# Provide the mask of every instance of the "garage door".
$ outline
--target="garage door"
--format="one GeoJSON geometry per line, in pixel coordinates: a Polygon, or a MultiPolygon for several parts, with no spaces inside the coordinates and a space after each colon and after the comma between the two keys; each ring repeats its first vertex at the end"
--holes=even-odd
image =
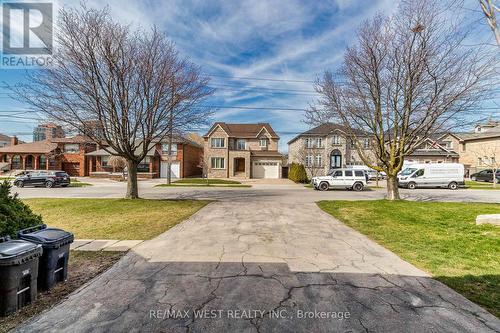
{"type": "Polygon", "coordinates": [[[274,161],[255,161],[253,164],[253,178],[279,178],[279,170],[280,166],[278,162],[274,161]]]}
{"type": "Polygon", "coordinates": [[[80,163],[75,163],[63,162],[62,165],[62,170],[69,174],[67,175],[74,176],[79,176],[80,167],[80,163]]]}
{"type": "MultiPolygon", "coordinates": [[[[180,163],[178,162],[172,162],[171,167],[171,177],[174,178],[180,178],[180,163]]],[[[162,161],[161,164],[161,168],[160,177],[163,178],[167,178],[168,162],[164,161],[162,161]]]]}

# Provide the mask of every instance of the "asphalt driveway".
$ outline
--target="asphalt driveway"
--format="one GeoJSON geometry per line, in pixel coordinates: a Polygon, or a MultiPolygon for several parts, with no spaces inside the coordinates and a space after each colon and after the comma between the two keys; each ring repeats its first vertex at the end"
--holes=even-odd
{"type": "Polygon", "coordinates": [[[147,331],[170,332],[336,332],[340,331],[393,332],[492,332],[500,330],[500,321],[482,309],[382,247],[324,213],[313,203],[282,202],[269,195],[266,201],[241,194],[240,200],[213,202],[183,223],[132,251],[110,270],[72,295],[65,301],[17,330],[21,332],[142,332],[147,331]]]}

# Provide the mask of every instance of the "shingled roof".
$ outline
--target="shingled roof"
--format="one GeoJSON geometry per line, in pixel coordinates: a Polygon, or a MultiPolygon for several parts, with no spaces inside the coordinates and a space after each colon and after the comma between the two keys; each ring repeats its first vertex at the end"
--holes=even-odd
{"type": "Polygon", "coordinates": [[[28,153],[47,153],[51,152],[59,146],[57,144],[44,140],[45,141],[40,141],[15,145],[5,146],[7,147],[0,148],[0,153],[16,153],[14,154],[21,153],[19,154],[28,153]]]}
{"type": "Polygon", "coordinates": [[[279,139],[279,137],[274,131],[269,123],[242,124],[228,124],[224,122],[216,122],[207,133],[203,136],[207,138],[213,130],[219,126],[226,132],[229,137],[242,138],[257,138],[264,128],[269,134],[272,138],[279,139]]]}
{"type": "MultiPolygon", "coordinates": [[[[288,144],[290,144],[295,141],[299,138],[305,136],[326,136],[334,132],[335,131],[339,131],[345,133],[349,132],[348,131],[345,126],[339,124],[327,122],[316,127],[302,133],[298,135],[288,142],[288,144]]],[[[363,131],[356,130],[356,134],[359,135],[363,135],[363,131]]]]}

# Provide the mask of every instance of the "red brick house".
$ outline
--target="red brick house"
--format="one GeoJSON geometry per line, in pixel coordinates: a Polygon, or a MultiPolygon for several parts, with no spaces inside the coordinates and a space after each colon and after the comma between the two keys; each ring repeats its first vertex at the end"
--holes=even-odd
{"type": "MultiPolygon", "coordinates": [[[[171,172],[172,178],[182,178],[199,176],[203,173],[199,166],[201,158],[203,154],[203,147],[195,142],[183,137],[176,137],[173,142],[171,153],[172,159],[171,172]]],[[[145,159],[139,165],[138,178],[166,178],[168,167],[168,143],[162,142],[158,142],[149,150],[145,159]]],[[[122,176],[123,169],[114,167],[110,165],[109,161],[112,155],[113,150],[108,147],[109,152],[104,149],[101,149],[87,153],[86,155],[89,160],[90,170],[89,174],[91,177],[108,178],[117,178],[122,176]]]]}
{"type": "Polygon", "coordinates": [[[10,145],[0,149],[0,163],[7,163],[9,170],[61,170],[65,171],[72,176],[89,176],[89,171],[87,153],[96,150],[96,144],[81,135],[69,138],[54,138],[47,140],[19,144],[17,138],[13,137],[10,145]]]}

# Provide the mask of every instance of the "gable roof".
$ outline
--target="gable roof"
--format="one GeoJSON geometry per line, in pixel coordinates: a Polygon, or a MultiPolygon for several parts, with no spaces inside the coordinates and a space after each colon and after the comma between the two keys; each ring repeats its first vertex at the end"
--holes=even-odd
{"type": "MultiPolygon", "coordinates": [[[[336,131],[341,131],[339,132],[347,133],[348,131],[346,127],[342,125],[335,123],[327,122],[302,133],[298,135],[288,142],[288,144],[290,144],[297,140],[299,138],[303,136],[326,136],[336,131]]],[[[363,135],[364,133],[363,132],[359,130],[355,130],[356,134],[359,135],[363,135]]]]}
{"type": "Polygon", "coordinates": [[[244,138],[257,138],[260,132],[264,129],[267,131],[272,138],[279,139],[279,136],[275,132],[269,123],[240,124],[230,124],[223,122],[216,122],[210,129],[203,137],[206,138],[218,127],[222,128],[226,132],[229,137],[244,138]]]}
{"type": "Polygon", "coordinates": [[[42,141],[38,141],[29,143],[25,143],[16,145],[12,145],[0,148],[0,153],[48,153],[54,151],[58,147],[57,143],[53,143],[47,140],[42,141]]]}

